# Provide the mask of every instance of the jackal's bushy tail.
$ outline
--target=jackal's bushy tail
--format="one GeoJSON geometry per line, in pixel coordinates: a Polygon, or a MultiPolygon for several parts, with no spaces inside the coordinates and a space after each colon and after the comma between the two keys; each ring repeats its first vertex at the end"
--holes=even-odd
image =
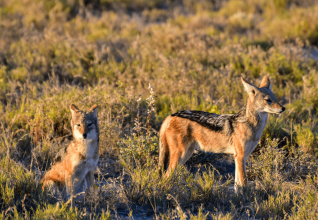
{"type": "Polygon", "coordinates": [[[158,165],[160,174],[162,174],[165,169],[166,169],[168,164],[169,150],[166,140],[165,134],[165,130],[163,129],[161,129],[159,136],[160,137],[159,144],[159,161],[158,165]]]}

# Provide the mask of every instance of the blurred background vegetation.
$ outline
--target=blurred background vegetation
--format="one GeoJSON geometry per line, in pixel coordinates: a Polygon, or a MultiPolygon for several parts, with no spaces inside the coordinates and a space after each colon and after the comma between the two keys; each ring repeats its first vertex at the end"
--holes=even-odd
{"type": "MultiPolygon", "coordinates": [[[[303,207],[308,199],[312,207],[310,216],[317,215],[318,196],[316,170],[318,122],[318,65],[318,0],[91,0],[0,0],[0,219],[15,216],[40,218],[49,213],[54,218],[79,218],[79,212],[70,211],[63,206],[55,214],[50,211],[56,198],[40,191],[38,181],[51,164],[56,152],[71,140],[69,104],[74,103],[84,109],[95,103],[100,105],[99,115],[101,130],[100,156],[107,161],[99,164],[100,170],[106,164],[111,164],[102,175],[113,169],[114,174],[125,179],[122,169],[129,173],[123,184],[125,199],[120,200],[109,195],[95,203],[99,207],[107,203],[112,208],[96,211],[104,219],[110,218],[124,203],[132,213],[136,212],[132,205],[142,205],[155,206],[146,199],[151,198],[159,203],[159,211],[163,217],[182,216],[203,218],[208,211],[212,212],[211,218],[245,218],[249,213],[258,218],[306,218],[307,212],[303,207]],[[188,109],[199,110],[220,114],[237,112],[245,105],[247,96],[240,81],[241,76],[258,85],[264,76],[270,76],[274,93],[287,110],[281,116],[271,116],[258,147],[252,157],[248,170],[249,179],[264,181],[264,185],[252,189],[259,194],[240,197],[227,194],[229,202],[220,208],[221,192],[211,188],[205,188],[192,198],[192,205],[181,203],[188,198],[178,200],[181,190],[173,191],[173,187],[181,187],[181,183],[190,185],[197,181],[209,182],[204,174],[191,177],[184,182],[175,180],[161,198],[157,192],[135,192],[136,188],[142,189],[150,179],[157,183],[159,176],[151,177],[148,172],[154,171],[158,153],[157,131],[166,116],[179,110],[188,109]],[[146,99],[149,95],[149,82],[155,93],[155,111],[149,115],[150,104],[146,99]],[[279,185],[287,181],[305,186],[303,192],[296,195],[291,186],[279,185]],[[258,157],[264,158],[268,166],[259,163],[258,157]],[[271,184],[273,168],[276,173],[275,182],[271,184]],[[169,193],[178,199],[166,199],[169,193]],[[189,206],[193,212],[185,214],[189,206]],[[201,203],[210,208],[203,209],[201,203]],[[211,197],[212,190],[216,197],[211,197]]],[[[149,187],[167,190],[161,184],[149,187]]],[[[114,188],[107,184],[105,193],[114,188]]],[[[80,209],[84,218],[90,215],[80,209]]]]}

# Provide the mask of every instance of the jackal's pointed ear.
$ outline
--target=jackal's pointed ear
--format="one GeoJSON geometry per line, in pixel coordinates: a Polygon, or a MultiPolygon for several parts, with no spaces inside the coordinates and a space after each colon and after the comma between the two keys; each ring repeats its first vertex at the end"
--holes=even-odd
{"type": "Polygon", "coordinates": [[[72,114],[72,118],[73,118],[78,114],[76,113],[80,110],[73,104],[72,105],[71,103],[70,108],[72,114]]]}
{"type": "Polygon", "coordinates": [[[257,87],[243,78],[241,77],[242,82],[247,93],[248,91],[249,95],[250,93],[255,94],[258,89],[257,88],[257,87]]]}
{"type": "Polygon", "coordinates": [[[272,86],[270,81],[268,77],[266,76],[264,77],[263,78],[261,82],[260,87],[260,88],[264,87],[270,89],[268,90],[272,90],[272,86]]]}
{"type": "Polygon", "coordinates": [[[99,106],[95,104],[87,111],[89,112],[93,112],[94,113],[94,117],[97,117],[98,108],[99,106]]]}

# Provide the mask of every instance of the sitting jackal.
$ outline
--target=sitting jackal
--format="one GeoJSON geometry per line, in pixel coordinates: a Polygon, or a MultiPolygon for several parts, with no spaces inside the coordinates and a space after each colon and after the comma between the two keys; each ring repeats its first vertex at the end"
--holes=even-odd
{"type": "Polygon", "coordinates": [[[229,114],[219,115],[211,113],[199,111],[181,111],[167,117],[160,128],[159,165],[160,170],[168,165],[168,157],[170,156],[169,166],[165,177],[168,177],[170,172],[176,168],[177,164],[183,165],[192,155],[195,149],[211,152],[234,154],[235,160],[235,189],[239,186],[245,186],[247,182],[246,173],[246,162],[247,158],[255,148],[259,141],[267,122],[268,113],[281,114],[286,108],[278,103],[276,98],[272,92],[270,80],[266,77],[264,77],[259,88],[252,84],[241,78],[243,84],[246,90],[249,95],[246,107],[236,114],[229,114]]]}
{"type": "MultiPolygon", "coordinates": [[[[66,148],[62,148],[58,153],[55,159],[55,163],[51,169],[44,176],[41,181],[43,184],[43,189],[46,185],[56,184],[61,187],[66,187],[66,192],[73,198],[73,195],[86,190],[87,188],[94,187],[94,177],[93,173],[99,160],[99,130],[97,114],[98,106],[94,105],[86,112],[79,110],[73,103],[70,107],[72,115],[71,124],[74,141],[69,144],[66,148]]],[[[72,207],[73,205],[73,200],[72,200],[72,207]]]]}

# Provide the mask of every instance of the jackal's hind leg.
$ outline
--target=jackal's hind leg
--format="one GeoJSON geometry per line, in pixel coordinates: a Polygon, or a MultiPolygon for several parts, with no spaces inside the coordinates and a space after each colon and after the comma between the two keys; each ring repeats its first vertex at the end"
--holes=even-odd
{"type": "Polygon", "coordinates": [[[190,143],[188,148],[187,149],[184,153],[183,157],[180,160],[180,165],[183,166],[189,159],[193,154],[194,151],[196,146],[196,142],[192,142],[194,143],[190,143]]]}
{"type": "Polygon", "coordinates": [[[61,172],[61,167],[59,163],[55,165],[44,175],[44,176],[41,181],[42,185],[43,184],[42,188],[44,189],[46,186],[50,187],[55,185],[55,183],[58,183],[60,185],[64,185],[64,181],[65,181],[63,174],[62,170],[61,172]]]}
{"type": "Polygon", "coordinates": [[[54,181],[49,179],[45,179],[44,181],[43,179],[43,184],[42,189],[44,190],[45,187],[49,189],[49,190],[53,189],[55,185],[54,181]]]}
{"type": "Polygon", "coordinates": [[[177,166],[180,161],[183,154],[184,154],[184,150],[181,149],[186,149],[183,147],[178,147],[174,148],[174,149],[170,151],[170,157],[169,166],[166,173],[164,177],[167,178],[168,178],[171,172],[175,169],[176,169],[177,166]]]}

